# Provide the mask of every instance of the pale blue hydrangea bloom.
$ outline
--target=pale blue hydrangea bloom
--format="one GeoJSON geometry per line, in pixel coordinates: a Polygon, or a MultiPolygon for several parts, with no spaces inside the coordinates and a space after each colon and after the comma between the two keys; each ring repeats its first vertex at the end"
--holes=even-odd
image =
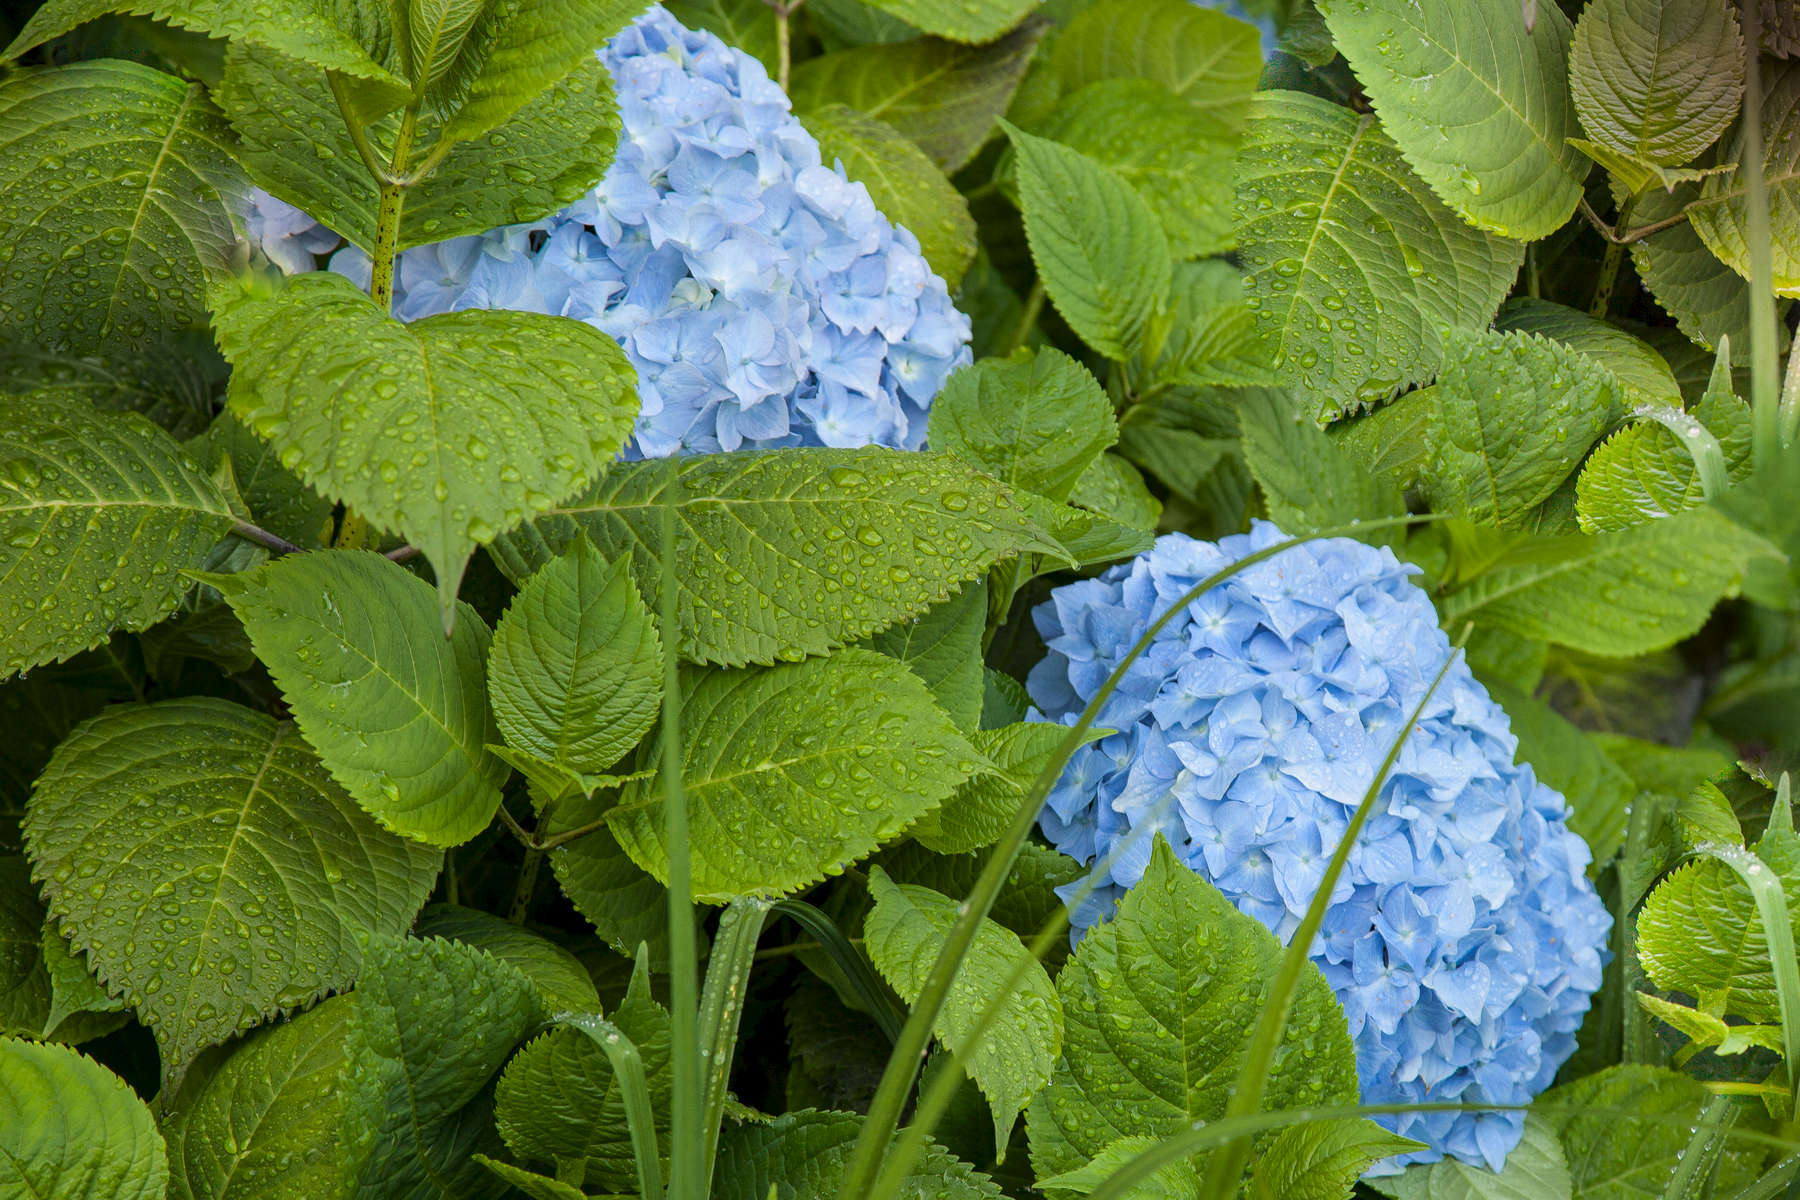
{"type": "MultiPolygon", "coordinates": [[[[950,372],[969,361],[970,324],[925,262],[915,236],[885,219],[860,183],[848,182],[840,165],[823,166],[817,142],[791,114],[788,100],[757,60],[653,7],[600,51],[615,81],[624,130],[614,162],[593,192],[546,220],[411,249],[397,262],[395,315],[404,320],[468,308],[502,308],[562,314],[586,321],[618,339],[638,372],[641,409],[627,457],[779,446],[923,446],[929,405],[950,372]]],[[[286,270],[296,270],[288,226],[264,214],[294,211],[265,196],[252,216],[252,228],[279,232],[286,242],[258,234],[264,252],[286,270]]],[[[332,257],[330,267],[366,287],[370,268],[366,254],[347,246],[332,257]]]]}
{"type": "MultiPolygon", "coordinates": [[[[1429,599],[1389,550],[1335,538],[1295,546],[1209,590],[1163,628],[1098,714],[1097,725],[1120,731],[1076,752],[1041,813],[1040,828],[1055,847],[1096,868],[1097,889],[1072,914],[1077,931],[1103,920],[1147,867],[1153,832],[1161,832],[1181,858],[1285,942],[1293,936],[1352,815],[1405,722],[1452,651],[1429,599]]],[[[1364,1102],[1462,1101],[1524,1104],[1545,1087],[1574,1048],[1576,1032],[1600,982],[1610,917],[1585,875],[1590,851],[1567,827],[1565,799],[1518,764],[1508,719],[1457,656],[1399,755],[1337,884],[1311,955],[1342,1002],[1355,1044],[1364,1102]]],[[[1098,577],[1060,587],[1033,614],[1049,652],[1028,678],[1037,718],[1070,724],[1154,618],[1191,587],[1228,564],[1285,539],[1273,525],[1258,521],[1251,532],[1213,544],[1165,534],[1149,552],[1098,577]]],[[[1452,1156],[1498,1169],[1521,1135],[1523,1116],[1519,1112],[1417,1113],[1376,1119],[1432,1148],[1387,1165],[1452,1156]]]]}

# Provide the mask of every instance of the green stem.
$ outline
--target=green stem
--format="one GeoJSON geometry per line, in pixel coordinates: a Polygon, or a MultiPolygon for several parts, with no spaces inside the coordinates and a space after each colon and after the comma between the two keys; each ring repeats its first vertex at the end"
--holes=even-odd
{"type": "Polygon", "coordinates": [[[1703,1172],[1710,1174],[1724,1148],[1725,1132],[1736,1116],[1731,1101],[1724,1096],[1714,1095],[1707,1102],[1684,1150],[1677,1159],[1676,1168],[1663,1192],[1663,1200],[1687,1200],[1696,1193],[1696,1186],[1703,1172]]]}
{"type": "Polygon", "coordinates": [[[341,117],[365,168],[378,186],[392,181],[388,170],[382,163],[379,155],[369,140],[366,128],[353,114],[347,85],[339,72],[327,71],[326,76],[341,117]]]}
{"type": "MultiPolygon", "coordinates": [[[[1617,277],[1625,251],[1624,243],[1617,241],[1609,241],[1605,252],[1589,308],[1590,315],[1600,319],[1605,319],[1616,285],[1617,277]]],[[[1619,228],[1627,228],[1636,200],[1636,196],[1629,196],[1619,206],[1615,224],[1619,228]]]]}
{"type": "Polygon", "coordinates": [[[739,897],[724,911],[712,946],[704,988],[699,1007],[698,1036],[705,1058],[703,1149],[705,1180],[700,1195],[709,1196],[737,1035],[757,943],[773,901],[759,897],[739,897]]]}
{"type": "Polygon", "coordinates": [[[391,315],[393,300],[393,277],[398,248],[401,219],[407,185],[400,180],[409,160],[417,124],[417,106],[405,109],[396,137],[388,174],[380,182],[379,198],[369,294],[383,312],[391,315]]]}
{"type": "Polygon", "coordinates": [[[242,519],[234,519],[232,534],[261,546],[277,554],[290,554],[302,552],[302,548],[242,519]]]}
{"type": "Polygon", "coordinates": [[[1009,356],[1025,345],[1031,331],[1036,324],[1046,299],[1046,292],[1041,277],[1035,280],[1023,304],[1018,322],[1002,353],[1002,357],[1009,356]]]}
{"type": "Polygon", "coordinates": [[[790,9],[785,5],[777,5],[775,11],[777,23],[778,84],[784,93],[788,90],[791,72],[791,50],[790,9]]]}
{"type": "Polygon", "coordinates": [[[698,990],[687,801],[683,779],[680,678],[678,653],[680,637],[676,568],[676,516],[681,486],[680,455],[669,455],[661,503],[661,540],[660,621],[663,649],[662,769],[664,785],[664,839],[668,857],[668,901],[672,1080],[671,1123],[670,1200],[704,1200],[707,1173],[702,1132],[703,1098],[698,1039],[698,990]]]}
{"type": "Polygon", "coordinates": [[[514,924],[523,925],[528,916],[543,858],[543,851],[535,848],[525,850],[507,919],[514,924]]]}
{"type": "Polygon", "coordinates": [[[929,971],[887,1063],[857,1141],[839,1193],[841,1200],[869,1199],[933,1035],[932,1029],[976,934],[1008,877],[1046,799],[1070,757],[1083,743],[1102,706],[1118,686],[1132,663],[1149,647],[1163,627],[1207,590],[1253,565],[1304,542],[1401,525],[1425,518],[1399,517],[1354,523],[1294,538],[1249,555],[1196,584],[1152,622],[1091,699],[1021,803],[1004,835],[997,841],[929,971]]]}

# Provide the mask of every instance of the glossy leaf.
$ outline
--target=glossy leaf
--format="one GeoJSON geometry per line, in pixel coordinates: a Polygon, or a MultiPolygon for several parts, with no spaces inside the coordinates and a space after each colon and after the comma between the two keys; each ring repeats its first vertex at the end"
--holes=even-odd
{"type": "Polygon", "coordinates": [[[150,1110],[119,1077],[74,1050],[0,1037],[0,1190],[9,1195],[57,1200],[164,1200],[169,1174],[165,1147],[150,1110]]]}
{"type": "Polygon", "coordinates": [[[1262,52],[1256,28],[1221,11],[1177,0],[1107,0],[1081,9],[1058,38],[1051,52],[1051,64],[1065,91],[1073,92],[1097,81],[1111,79],[1144,79],[1160,84],[1192,106],[1204,111],[1208,125],[1234,130],[1242,126],[1262,67],[1262,52]]]}
{"type": "Polygon", "coordinates": [[[1724,0],[1600,0],[1584,9],[1574,31],[1569,74],[1575,109],[1590,138],[1618,153],[1662,166],[1682,166],[1714,142],[1736,117],[1743,90],[1744,49],[1734,5],[1724,0]]]}
{"type": "MultiPolygon", "coordinates": [[[[764,1123],[746,1123],[726,1130],[721,1139],[713,1200],[766,1200],[772,1194],[783,1199],[837,1195],[863,1120],[854,1114],[803,1110],[784,1114],[764,1123]]],[[[987,1177],[931,1142],[924,1154],[902,1182],[901,1195],[936,1200],[1001,1200],[1003,1193],[987,1177]]]]}
{"type": "MultiPolygon", "coordinates": [[[[1800,250],[1796,250],[1800,199],[1800,59],[1771,64],[1762,74],[1761,155],[1770,209],[1770,245],[1774,285],[1778,296],[1800,296],[1800,250]]],[[[1708,250],[1746,280],[1750,274],[1749,221],[1745,158],[1745,132],[1741,123],[1731,143],[1723,149],[1721,161],[1738,164],[1734,172],[1708,177],[1690,211],[1690,224],[1708,250]]]]}
{"type": "Polygon", "coordinates": [[[1009,360],[987,359],[953,373],[931,408],[929,441],[935,449],[952,452],[1012,487],[1064,502],[1069,499],[1080,476],[1098,456],[1117,440],[1117,426],[1109,399],[1086,368],[1055,349],[1046,348],[1038,352],[1022,351],[1009,360]]]}
{"type": "Polygon", "coordinates": [[[901,661],[928,686],[934,699],[961,731],[974,730],[981,714],[984,681],[981,659],[981,644],[988,614],[988,587],[980,581],[966,586],[952,598],[915,619],[896,623],[861,644],[901,661]]]}

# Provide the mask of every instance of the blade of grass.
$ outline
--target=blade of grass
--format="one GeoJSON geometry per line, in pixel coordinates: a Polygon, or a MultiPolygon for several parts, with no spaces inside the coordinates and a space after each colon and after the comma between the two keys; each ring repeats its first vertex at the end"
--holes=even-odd
{"type": "Polygon", "coordinates": [[[706,1070],[704,1082],[703,1153],[705,1184],[702,1195],[711,1195],[712,1179],[728,1089],[729,1076],[756,946],[773,901],[760,897],[740,897],[732,902],[721,917],[709,957],[704,989],[700,1001],[697,1033],[706,1070]]]}
{"type": "Polygon", "coordinates": [[[664,679],[662,729],[664,796],[664,840],[668,850],[668,898],[672,1088],[669,1200],[704,1200],[708,1175],[702,1123],[704,1101],[699,1060],[697,963],[693,922],[687,803],[682,775],[681,697],[677,651],[680,638],[676,569],[676,516],[680,490],[679,455],[670,455],[661,499],[660,606],[664,679]]]}
{"type": "Polygon", "coordinates": [[[597,1014],[556,1013],[554,1023],[577,1029],[591,1039],[607,1057],[619,1086],[619,1093],[625,1110],[642,1197],[655,1197],[661,1194],[663,1185],[654,1118],[646,1077],[638,1047],[616,1026],[597,1014]]]}
{"type": "Polygon", "coordinates": [[[1357,522],[1293,538],[1247,556],[1195,585],[1152,622],[1096,693],[1024,798],[1004,836],[997,842],[929,972],[887,1064],[859,1136],[839,1194],[841,1200],[883,1200],[874,1187],[906,1101],[931,1042],[933,1026],[978,929],[1005,882],[1051,788],[1133,661],[1148,648],[1157,633],[1196,597],[1248,567],[1305,542],[1360,533],[1427,519],[1408,516],[1357,522]]]}
{"type": "Polygon", "coordinates": [[[1758,472],[1769,465],[1779,449],[1780,433],[1777,386],[1777,339],[1769,208],[1761,129],[1762,85],[1760,73],[1761,5],[1742,5],[1747,53],[1742,111],[1743,163],[1749,257],[1752,422],[1753,426],[1753,461],[1758,472]]]}
{"type": "Polygon", "coordinates": [[[1703,1177],[1711,1174],[1724,1150],[1726,1133],[1737,1115],[1730,1098],[1714,1094],[1709,1098],[1663,1194],[1663,1200],[1692,1200],[1703,1177]]]}
{"type": "Polygon", "coordinates": [[[832,919],[820,909],[804,901],[782,900],[774,906],[774,914],[792,919],[811,935],[821,948],[844,973],[857,997],[890,1043],[898,1039],[905,1017],[891,993],[880,980],[866,956],[850,943],[832,919]]]}

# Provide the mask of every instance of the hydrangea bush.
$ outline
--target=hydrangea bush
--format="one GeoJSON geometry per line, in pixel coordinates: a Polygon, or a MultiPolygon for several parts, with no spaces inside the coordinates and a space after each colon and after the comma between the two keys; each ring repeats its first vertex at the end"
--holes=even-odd
{"type": "MultiPolygon", "coordinates": [[[[925,441],[927,408],[950,372],[969,361],[969,324],[922,256],[917,238],[879,213],[863,184],[848,181],[840,164],[822,164],[819,147],[758,61],[707,32],[688,29],[654,5],[599,52],[615,81],[623,130],[615,160],[589,196],[544,219],[407,250],[397,259],[394,314],[404,321],[466,309],[508,309],[574,317],[618,339],[637,372],[641,407],[628,453],[648,457],[766,447],[879,445],[918,449],[925,441]]],[[[248,228],[260,252],[287,272],[311,268],[310,255],[334,248],[337,238],[263,192],[253,196],[248,228]]],[[[330,255],[329,267],[367,287],[371,265],[365,252],[347,245],[330,255]]]]}
{"type": "MultiPolygon", "coordinates": [[[[1083,897],[1071,917],[1077,932],[1103,919],[1144,873],[1154,833],[1164,836],[1182,859],[1285,942],[1294,936],[1349,822],[1412,711],[1420,716],[1378,794],[1377,808],[1351,849],[1310,954],[1345,1007],[1366,1103],[1442,1101],[1523,1105],[1546,1087],[1569,1054],[1600,978],[1611,919],[1586,875],[1590,851],[1566,826],[1566,801],[1520,762],[1508,720],[1457,654],[1429,703],[1418,706],[1453,652],[1429,599],[1391,551],[1340,538],[1298,545],[1210,589],[1161,629],[1095,718],[1115,733],[1075,752],[1039,820],[1050,844],[1096,871],[1059,892],[1083,897]]],[[[1251,532],[1208,544],[1174,532],[1129,563],[1057,589],[1033,616],[1049,652],[1027,681],[1042,718],[1071,725],[1156,616],[1225,565],[1286,540],[1272,523],[1255,522],[1251,532]]],[[[1406,1113],[1382,1121],[1430,1147],[1401,1161],[1434,1161],[1446,1153],[1498,1170],[1522,1133],[1522,1112],[1406,1113]]]]}

